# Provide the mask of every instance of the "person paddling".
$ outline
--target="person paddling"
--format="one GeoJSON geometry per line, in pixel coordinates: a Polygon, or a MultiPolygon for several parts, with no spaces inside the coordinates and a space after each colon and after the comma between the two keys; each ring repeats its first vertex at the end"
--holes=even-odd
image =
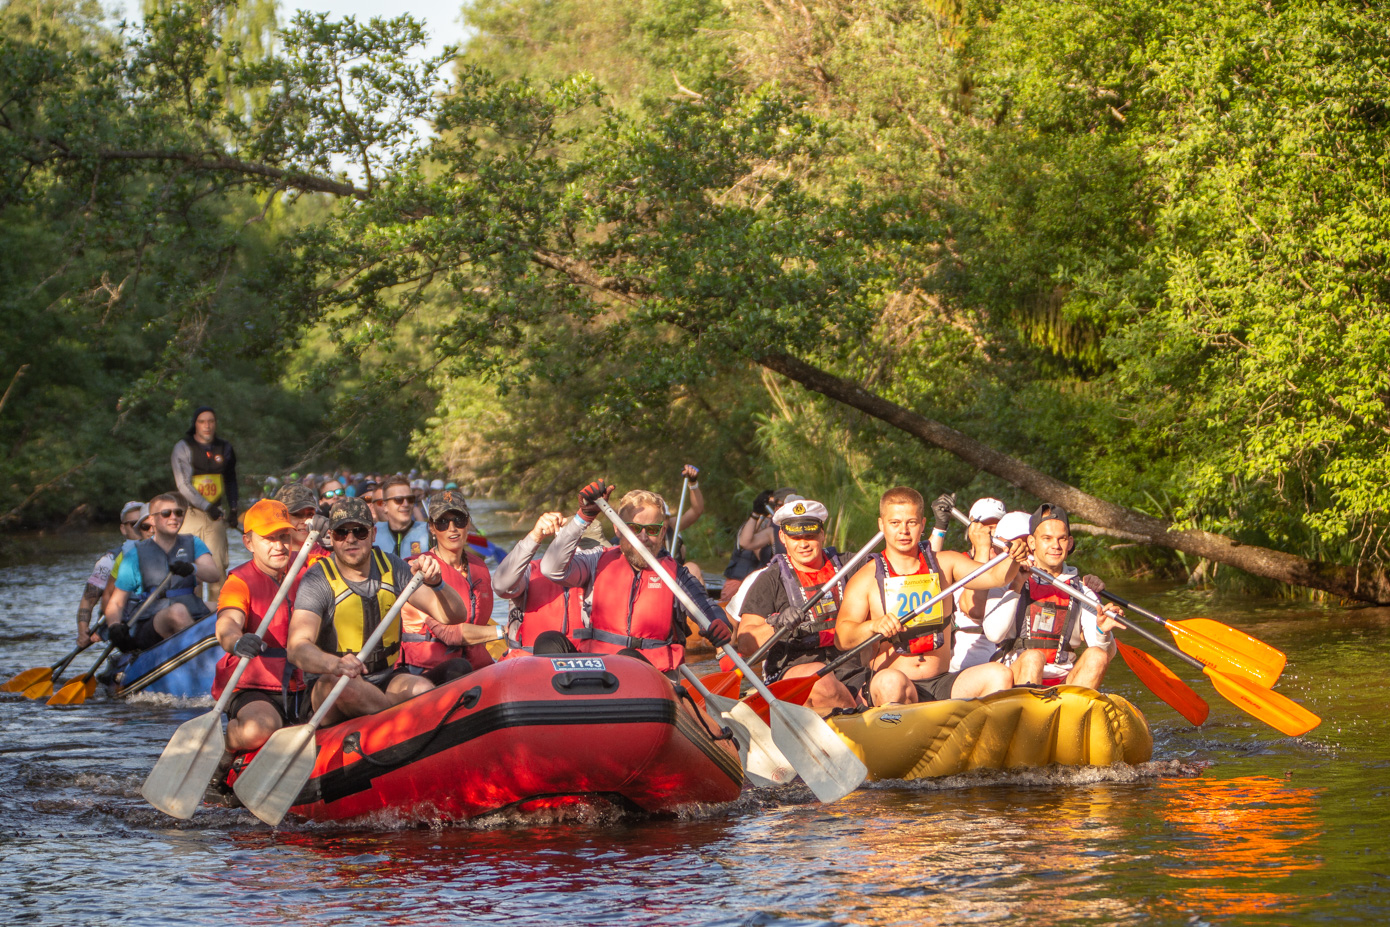
{"type": "Polygon", "coordinates": [[[429,549],[430,537],[427,524],[423,519],[417,520],[415,513],[417,497],[410,480],[403,476],[398,475],[387,478],[382,488],[383,507],[385,514],[384,520],[375,524],[375,547],[403,559],[419,555],[429,549]]]}
{"type": "MultiPolygon", "coordinates": [[[[291,546],[293,551],[297,552],[309,536],[313,519],[322,513],[318,505],[314,491],[301,483],[294,482],[287,484],[276,493],[275,501],[282,503],[286,508],[291,526],[291,546]]],[[[319,559],[328,556],[330,551],[321,539],[315,543],[308,556],[304,569],[319,559]]]]}
{"type": "Polygon", "coordinates": [[[90,619],[93,608],[99,604],[103,606],[102,613],[113,589],[112,576],[116,569],[118,559],[154,530],[148,519],[148,505],[132,500],[124,505],[120,513],[120,533],[124,539],[121,545],[104,553],[98,560],[86,581],[77,612],[77,646],[83,648],[102,639],[100,634],[92,632],[90,619]]]}
{"type": "MultiPolygon", "coordinates": [[[[984,634],[980,623],[986,611],[989,597],[995,590],[984,591],[964,588],[954,594],[956,604],[952,649],[951,672],[990,662],[997,648],[984,634]]],[[[998,553],[991,547],[993,537],[998,536],[1006,540],[1014,540],[1027,532],[996,536],[997,527],[1007,512],[1002,501],[988,496],[975,500],[969,511],[969,520],[986,528],[987,532],[975,531],[967,537],[971,544],[970,558],[983,563],[998,553]]],[[[943,511],[949,523],[954,496],[944,495],[931,504],[936,526],[932,533],[931,544],[934,550],[940,551],[946,533],[941,528],[943,511]]]]}
{"type": "Polygon", "coordinates": [[[297,551],[289,512],[282,502],[261,499],[246,512],[242,540],[253,559],[229,571],[217,603],[216,639],[227,655],[217,665],[211,695],[218,699],[242,656],[250,660],[226,709],[227,722],[226,745],[231,754],[258,750],[275,731],[288,724],[302,723],[307,716],[306,684],[302,672],[288,664],[286,648],[293,588],[261,636],[254,633],[269,609],[297,551]]]}
{"type": "MultiPolygon", "coordinates": [[[[338,500],[329,512],[332,553],[311,566],[300,581],[291,615],[287,651],[290,662],[304,671],[315,710],[342,676],[350,680],[330,712],[326,723],[377,712],[434,687],[431,682],[394,666],[400,643],[399,625],[389,628],[364,663],[355,656],[409,582],[413,572],[425,578],[408,602],[443,624],[459,624],[469,617],[464,602],[443,580],[439,560],[419,557],[410,566],[393,554],[374,549],[375,531],[366,502],[351,497],[338,500]]],[[[496,636],[492,629],[465,627],[464,641],[482,644],[496,636]]]]}
{"type": "MultiPolygon", "coordinates": [[[[231,444],[217,435],[217,416],[210,406],[200,406],[194,413],[192,423],[182,439],[175,444],[171,456],[171,465],[176,487],[187,513],[184,525],[186,531],[203,541],[223,575],[229,565],[227,526],[237,522],[238,491],[235,452],[231,444]]],[[[208,584],[207,595],[214,600],[220,589],[221,577],[215,582],[208,584]]]]}
{"type": "Polygon", "coordinates": [[[200,582],[219,587],[225,576],[204,542],[195,535],[180,533],[186,515],[180,497],[170,492],[154,497],[148,505],[150,519],[154,527],[153,536],[140,541],[122,560],[117,572],[116,587],[107,604],[105,613],[109,640],[126,652],[145,650],[185,629],[212,612],[197,592],[200,582]],[[156,588],[171,572],[175,576],[161,600],[143,614],[133,628],[125,623],[139,608],[148,593],[156,588]]]}
{"type": "MultiPolygon", "coordinates": [[[[903,623],[914,610],[937,592],[983,565],[960,553],[949,551],[935,552],[921,544],[925,521],[925,504],[919,492],[899,486],[882,494],[879,509],[879,527],[885,536],[885,552],[874,555],[849,581],[836,623],[836,642],[841,650],[849,650],[878,633],[889,639],[874,647],[869,690],[873,705],[904,704],[953,698],[973,698],[1013,686],[1012,672],[998,664],[983,664],[954,673],[950,671],[953,603],[950,597],[934,605],[927,614],[903,623]]],[[[1026,548],[1020,540],[1011,549],[1012,556],[968,584],[967,588],[984,589],[1007,584],[1017,574],[1018,562],[1026,557],[1026,548]]],[[[977,534],[988,530],[975,523],[970,529],[977,534]]]]}
{"type": "MultiPolygon", "coordinates": [[[[773,516],[785,554],[778,554],[752,584],[744,601],[737,644],[744,657],[752,654],[778,630],[785,629],[790,633],[768,652],[764,672],[767,682],[814,675],[839,653],[835,645],[835,623],[845,588],[840,583],[807,614],[801,608],[841,567],[840,555],[825,546],[827,510],[823,504],[810,499],[784,503],[773,516]]],[[[863,666],[852,660],[833,673],[820,678],[805,704],[824,716],[837,708],[854,708],[857,697],[846,683],[863,682],[863,666]]]]}
{"type": "MultiPolygon", "coordinates": [[[[985,635],[999,645],[1004,665],[1011,670],[1015,685],[1053,685],[1061,682],[1098,689],[1117,647],[1111,633],[1124,613],[1115,605],[1105,604],[1098,615],[1094,606],[1059,586],[1045,583],[1030,572],[1017,577],[985,615],[982,624],[985,635]]],[[[1104,583],[1094,575],[1079,576],[1079,571],[1065,562],[1074,548],[1067,511],[1060,505],[1045,502],[1030,517],[1027,544],[1035,567],[1064,581],[1079,582],[1096,593],[1104,590],[1104,583]]]]}
{"type": "MultiPolygon", "coordinates": [[[[607,499],[614,487],[599,479],[582,489],[577,516],[560,528],[541,561],[541,574],[562,586],[584,589],[584,626],[573,633],[581,652],[606,654],[619,653],[644,659],[663,672],[672,673],[684,662],[686,633],[682,610],[671,591],[624,538],[618,546],[600,550],[577,551],[579,538],[600,513],[596,499],[607,499]]],[[[730,642],[732,631],[722,609],[710,600],[701,582],[688,570],[678,567],[664,548],[667,506],[657,493],[635,489],[619,500],[617,513],[705,615],[710,627],[703,635],[717,647],[730,642]]]]}
{"type": "Polygon", "coordinates": [[[468,611],[465,624],[445,625],[408,602],[402,609],[400,666],[415,675],[420,675],[437,685],[492,664],[493,660],[484,643],[464,644],[464,627],[489,625],[494,598],[492,582],[484,559],[472,551],[467,542],[471,520],[465,497],[457,490],[439,490],[430,494],[425,503],[434,547],[418,557],[437,559],[445,583],[459,595],[468,611]]]}
{"type": "Polygon", "coordinates": [[[500,563],[492,579],[495,594],[512,602],[507,629],[508,658],[534,653],[540,654],[575,652],[578,646],[571,635],[584,626],[583,590],[558,584],[542,575],[540,562],[534,558],[541,542],[557,533],[568,521],[560,512],[549,512],[541,515],[529,533],[520,540],[500,563]]]}

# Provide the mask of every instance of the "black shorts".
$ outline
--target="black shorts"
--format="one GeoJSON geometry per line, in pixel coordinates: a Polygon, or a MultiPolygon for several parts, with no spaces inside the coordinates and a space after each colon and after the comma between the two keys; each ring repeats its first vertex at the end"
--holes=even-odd
{"type": "Polygon", "coordinates": [[[239,689],[233,695],[227,706],[226,712],[229,720],[236,719],[240,711],[248,705],[259,702],[270,704],[278,713],[284,725],[289,725],[305,723],[311,714],[308,690],[289,693],[290,704],[288,712],[280,692],[258,689],[239,689]]]}
{"type": "Polygon", "coordinates": [[[925,680],[912,680],[918,694],[919,702],[926,702],[950,699],[953,685],[961,671],[945,673],[925,680]]]}
{"type": "MultiPolygon", "coordinates": [[[[856,661],[848,661],[835,669],[832,675],[848,689],[851,695],[858,701],[861,697],[867,699],[867,686],[871,673],[868,667],[861,666],[856,661]]],[[[839,655],[838,650],[827,653],[821,650],[795,655],[768,672],[767,682],[777,681],[785,678],[786,671],[794,666],[816,663],[827,665],[839,655]]]]}
{"type": "Polygon", "coordinates": [[[137,652],[142,652],[158,645],[164,640],[155,628],[155,619],[151,617],[137,624],[131,635],[131,641],[137,652]]]}

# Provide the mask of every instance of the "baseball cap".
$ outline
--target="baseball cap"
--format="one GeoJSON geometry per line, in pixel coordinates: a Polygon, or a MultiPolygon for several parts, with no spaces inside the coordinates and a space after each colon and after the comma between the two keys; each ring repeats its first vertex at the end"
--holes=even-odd
{"type": "Polygon", "coordinates": [[[429,485],[429,490],[436,491],[444,489],[444,481],[441,479],[433,479],[429,485]]]}
{"type": "Polygon", "coordinates": [[[1006,540],[1014,540],[1026,536],[1031,533],[1030,524],[1030,517],[1028,513],[1020,511],[1013,511],[1004,515],[995,527],[994,536],[999,539],[1006,540]]]}
{"type": "Polygon", "coordinates": [[[129,501],[122,506],[119,517],[123,521],[131,511],[146,508],[146,504],[138,501],[129,501]]]}
{"type": "Polygon", "coordinates": [[[828,517],[828,511],[824,505],[814,500],[808,500],[798,497],[782,504],[773,515],[773,523],[779,527],[790,537],[811,535],[823,531],[828,517]]]}
{"type": "Polygon", "coordinates": [[[969,517],[971,521],[1001,520],[1006,514],[1006,508],[1000,500],[990,497],[982,497],[974,502],[969,511],[969,517]]]}
{"type": "Polygon", "coordinates": [[[1034,533],[1043,522],[1050,520],[1061,520],[1070,531],[1070,525],[1067,511],[1060,505],[1052,503],[1043,503],[1031,516],[1029,524],[1029,534],[1034,533]]]}
{"type": "Polygon", "coordinates": [[[348,524],[357,524],[370,527],[375,526],[375,521],[365,500],[355,497],[341,497],[334,502],[329,513],[329,529],[333,530],[348,524]]]}
{"type": "Polygon", "coordinates": [[[275,493],[274,500],[283,504],[290,513],[301,512],[307,509],[319,510],[318,498],[312,490],[302,483],[292,482],[285,485],[275,493]]]}
{"type": "Polygon", "coordinates": [[[464,495],[456,490],[441,490],[430,493],[425,502],[425,510],[430,520],[436,519],[448,512],[457,512],[468,518],[470,514],[464,495]]]}
{"type": "Polygon", "coordinates": [[[243,519],[243,531],[267,537],[283,531],[293,531],[293,526],[289,520],[289,512],[284,503],[269,499],[262,499],[250,507],[243,519]]]}

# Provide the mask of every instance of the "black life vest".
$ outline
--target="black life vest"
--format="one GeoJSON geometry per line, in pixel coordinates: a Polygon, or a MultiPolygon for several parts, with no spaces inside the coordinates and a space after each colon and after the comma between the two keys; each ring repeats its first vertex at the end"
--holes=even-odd
{"type": "Polygon", "coordinates": [[[223,477],[231,452],[231,447],[228,442],[215,437],[209,445],[204,446],[194,438],[185,436],[182,440],[189,447],[193,478],[191,482],[194,489],[210,504],[220,504],[226,497],[226,489],[223,477]]]}

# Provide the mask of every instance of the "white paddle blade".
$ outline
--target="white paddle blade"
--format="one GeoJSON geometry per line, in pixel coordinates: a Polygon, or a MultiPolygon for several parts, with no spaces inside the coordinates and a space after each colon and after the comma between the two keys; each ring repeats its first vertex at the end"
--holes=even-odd
{"type": "Polygon", "coordinates": [[[781,701],[772,701],[770,705],[772,722],[771,731],[774,742],[820,801],[828,804],[839,800],[858,788],[867,776],[867,768],[820,716],[810,709],[781,701]]]}
{"type": "Polygon", "coordinates": [[[276,825],[282,820],[311,776],[316,759],[317,747],[314,729],[307,725],[298,725],[276,731],[233,785],[233,790],[248,810],[267,824],[276,825]]]}
{"type": "Polygon", "coordinates": [[[191,817],[198,806],[215,771],[225,752],[225,741],[221,723],[221,713],[214,710],[184,723],[176,731],[143,784],[140,794],[153,806],[174,818],[185,820],[191,817]]]}
{"type": "Polygon", "coordinates": [[[771,730],[753,709],[738,701],[725,717],[732,723],[743,727],[750,739],[744,764],[746,773],[754,784],[765,787],[784,784],[793,780],[797,774],[792,765],[774,743],[771,730]]]}

